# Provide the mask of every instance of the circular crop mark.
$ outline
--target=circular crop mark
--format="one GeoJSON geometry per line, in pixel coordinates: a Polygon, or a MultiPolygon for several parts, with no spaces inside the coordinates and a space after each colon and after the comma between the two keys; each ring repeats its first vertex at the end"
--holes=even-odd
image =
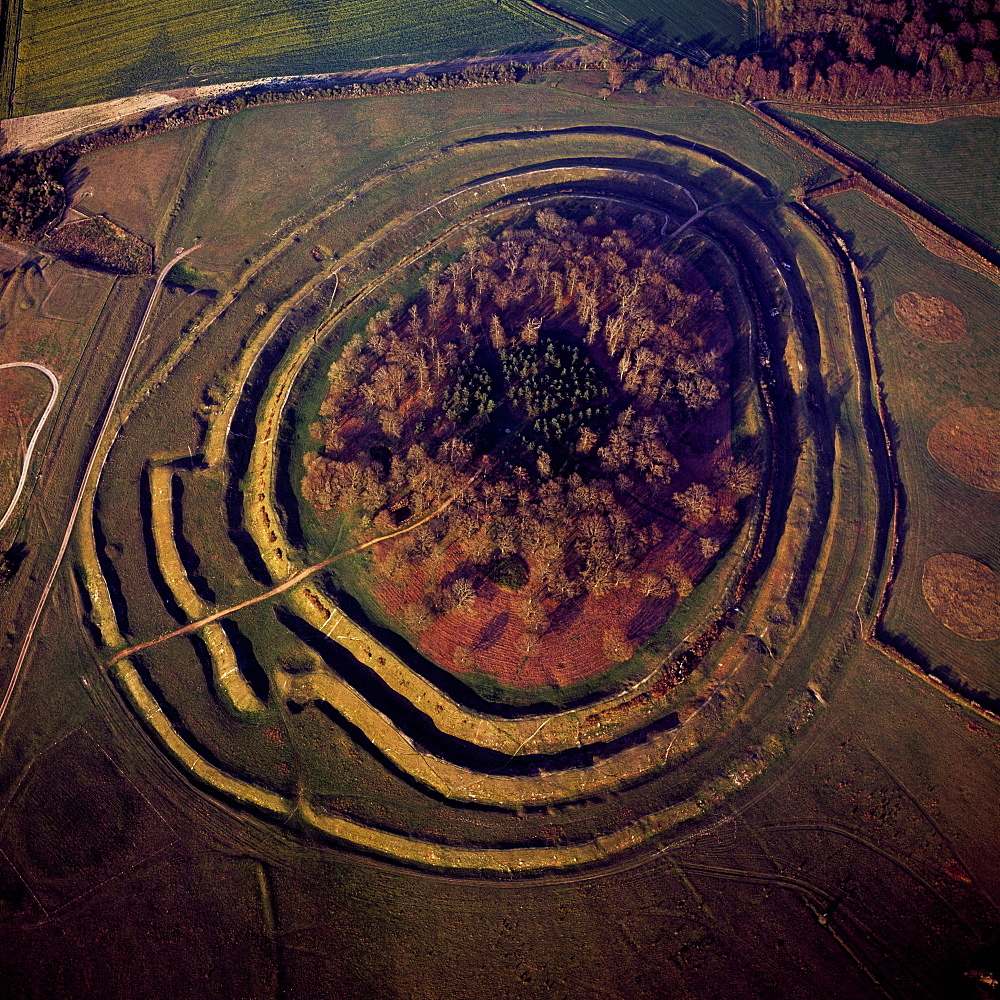
{"type": "Polygon", "coordinates": [[[664,250],[654,217],[618,206],[570,202],[509,221],[503,231],[466,240],[465,252],[446,269],[435,259],[409,303],[397,294],[342,351],[329,373],[332,388],[311,431],[323,446],[306,457],[305,496],[332,523],[345,527],[354,546],[412,524],[416,527],[378,545],[368,572],[356,575],[355,587],[412,637],[422,652],[447,669],[492,677],[505,686],[567,685],[629,659],[706,572],[739,523],[739,498],[754,491],[759,478],[753,459],[731,456],[728,355],[733,340],[720,297],[688,259],[664,250]]]}
{"type": "Polygon", "coordinates": [[[928,605],[942,624],[963,637],[979,641],[986,641],[1000,638],[1000,577],[987,565],[973,558],[956,553],[942,553],[927,559],[922,574],[922,591],[928,605]]]}
{"type": "Polygon", "coordinates": [[[930,432],[927,444],[928,451],[941,467],[963,481],[979,489],[1000,492],[1000,412],[987,407],[967,407],[943,417],[930,432]]]}
{"type": "Polygon", "coordinates": [[[964,314],[956,304],[946,299],[913,291],[900,295],[895,301],[893,307],[896,318],[912,333],[926,340],[938,343],[949,343],[957,341],[966,335],[967,329],[964,314]]]}

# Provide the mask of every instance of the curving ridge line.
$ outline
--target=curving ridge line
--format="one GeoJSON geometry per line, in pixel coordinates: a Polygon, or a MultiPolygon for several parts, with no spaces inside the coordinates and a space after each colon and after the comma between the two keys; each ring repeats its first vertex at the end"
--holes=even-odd
{"type": "Polygon", "coordinates": [[[56,404],[60,388],[59,379],[52,370],[38,363],[24,361],[0,364],[0,370],[15,368],[30,368],[43,373],[51,382],[51,395],[25,450],[20,478],[13,496],[6,511],[0,519],[0,531],[4,528],[16,508],[29,474],[35,446],[56,404]]]}

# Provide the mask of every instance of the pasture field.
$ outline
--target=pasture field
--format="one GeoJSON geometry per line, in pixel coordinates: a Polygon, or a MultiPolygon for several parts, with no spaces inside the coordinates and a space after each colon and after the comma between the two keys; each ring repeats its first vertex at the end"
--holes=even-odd
{"type": "Polygon", "coordinates": [[[910,124],[887,122],[848,122],[810,115],[789,114],[833,139],[908,188],[955,220],[996,245],[1000,240],[1000,176],[996,170],[997,150],[1000,146],[1000,120],[987,117],[957,117],[926,124],[910,124]]]}
{"type": "Polygon", "coordinates": [[[73,195],[73,206],[92,214],[104,214],[140,239],[154,246],[160,246],[163,227],[173,216],[190,173],[198,167],[198,156],[209,126],[201,125],[149,137],[149,147],[141,158],[133,157],[128,146],[114,146],[91,153],[81,171],[73,195]]]}
{"type": "Polygon", "coordinates": [[[421,0],[408,4],[371,0],[346,5],[330,0],[285,1],[213,0],[193,10],[186,6],[171,8],[147,0],[125,8],[105,0],[91,0],[83,5],[65,0],[55,4],[23,0],[11,116],[32,114],[124,96],[142,91],[230,81],[436,61],[456,57],[544,47],[565,34],[565,25],[516,0],[498,4],[485,0],[421,0]]]}
{"type": "Polygon", "coordinates": [[[833,196],[819,203],[851,237],[856,251],[867,261],[866,272],[874,299],[878,348],[883,365],[887,403],[897,426],[900,469],[906,500],[903,554],[885,621],[886,633],[902,640],[901,648],[927,667],[946,667],[972,687],[996,697],[1000,690],[996,642],[973,642],[945,629],[930,611],[921,593],[921,575],[926,559],[940,552],[957,552],[976,558],[992,567],[1000,567],[1000,517],[995,493],[975,488],[945,471],[927,451],[929,433],[943,416],[963,407],[994,407],[1000,387],[996,365],[997,317],[1000,313],[1000,293],[994,285],[972,271],[941,260],[924,249],[896,217],[859,194],[850,192],[833,196]],[[968,335],[951,343],[933,343],[906,329],[893,315],[893,301],[910,290],[955,302],[964,313],[968,335]]]}
{"type": "MultiPolygon", "coordinates": [[[[501,168],[520,139],[528,147],[539,131],[624,126],[657,134],[668,128],[672,134],[725,149],[787,191],[803,171],[816,171],[823,162],[802,150],[791,156],[771,144],[772,134],[739,109],[720,101],[660,88],[655,101],[643,95],[622,93],[605,102],[598,97],[599,77],[582,93],[567,88],[579,86],[574,74],[551,74],[513,86],[254,109],[229,118],[183,131],[209,130],[199,167],[184,195],[184,208],[167,240],[174,246],[211,230],[213,237],[198,258],[208,270],[230,278],[259,244],[260,234],[283,231],[296,217],[348,193],[360,182],[464,140],[485,135],[503,136],[511,140],[498,151],[484,143],[469,150],[477,157],[479,176],[501,168]],[[213,170],[218,149],[225,148],[226,170],[213,170]],[[277,190],[270,180],[279,170],[283,184],[277,190]],[[276,130],[284,135],[288,146],[273,141],[276,130]]],[[[587,133],[568,133],[562,140],[566,156],[585,155],[589,147],[587,133]]],[[[618,140],[623,150],[630,148],[630,139],[618,140]]],[[[678,154],[663,153],[665,163],[678,154]]]]}
{"type": "MultiPolygon", "coordinates": [[[[450,202],[442,195],[497,173],[514,196],[547,196],[546,182],[511,172],[570,161],[557,183],[600,183],[604,196],[635,195],[637,178],[598,175],[593,160],[659,168],[713,199],[701,234],[745,263],[727,293],[788,308],[753,312],[756,392],[780,415],[770,515],[778,526],[766,572],[734,610],[708,589],[699,596],[710,619],[730,609],[707,661],[675,694],[695,710],[686,729],[638,728],[636,746],[664,752],[664,764],[637,781],[581,801],[501,811],[431,793],[332,708],[287,702],[278,683],[326,670],[343,677],[422,751],[504,776],[567,766],[550,758],[487,753],[485,742],[450,740],[438,704],[412,702],[336,641],[336,622],[288,625],[297,608],[287,592],[225,615],[223,626],[265,709],[240,716],[218,696],[203,642],[181,635],[130,656],[140,688],[126,689],[86,625],[91,597],[75,564],[63,569],[0,736],[0,969],[23,997],[385,997],[389,1000],[703,996],[800,1000],[823,988],[837,1000],[971,995],[969,970],[995,969],[1000,829],[995,783],[996,729],[861,641],[880,567],[875,523],[884,505],[869,448],[881,433],[865,423],[872,393],[858,361],[842,273],[819,227],[781,203],[823,162],[788,147],[742,109],[677,93],[621,94],[606,102],[556,74],[514,87],[266,108],[84,157],[86,201],[155,246],[158,263],[203,236],[187,267],[215,288],[163,292],[121,408],[122,423],[96,496],[93,549],[126,645],[169,633],[188,617],[176,603],[189,581],[207,607],[226,609],[275,583],[243,524],[257,507],[253,438],[274,431],[291,480],[270,497],[272,545],[311,534],[296,520],[295,468],[307,446],[291,419],[278,426],[266,402],[298,351],[315,353],[289,397],[299,425],[325,396],[324,372],[342,340],[397,288],[407,293],[426,271],[407,256],[431,245],[446,265],[456,253],[467,214],[496,203],[498,178],[450,202]],[[588,868],[556,867],[531,878],[402,866],[366,849],[344,848],[309,826],[309,808],[435,849],[582,851],[672,807],[685,818],[643,847],[588,868]],[[179,766],[161,738],[170,726],[184,753],[287,803],[279,818],[179,766]],[[172,552],[156,537],[149,466],[172,462],[172,552]],[[694,149],[657,141],[661,135],[714,147],[771,182],[772,198],[694,149]],[[164,714],[128,707],[136,689],[164,714]]],[[[919,596],[922,562],[943,547],[998,565],[995,494],[974,490],[937,466],[925,447],[935,420],[955,407],[995,406],[997,289],[976,274],[926,253],[897,219],[854,192],[815,203],[844,233],[874,295],[876,334],[907,504],[903,556],[884,627],[977,687],[990,686],[997,644],[966,641],[937,625],[919,596]],[[948,344],[922,340],[897,322],[892,303],[909,290],[955,302],[969,332],[948,344]]],[[[47,278],[22,267],[0,302],[16,350],[59,355],[71,386],[97,408],[151,282],[98,276],[50,263],[47,278]]],[[[55,431],[44,498],[32,510],[29,541],[45,556],[89,442],[79,420],[55,431]]],[[[599,765],[602,746],[572,734],[582,767],[599,765]]],[[[678,192],[656,195],[680,223],[693,211],[678,192]]],[[[10,595],[29,605],[31,582],[19,573],[10,595]]]]}

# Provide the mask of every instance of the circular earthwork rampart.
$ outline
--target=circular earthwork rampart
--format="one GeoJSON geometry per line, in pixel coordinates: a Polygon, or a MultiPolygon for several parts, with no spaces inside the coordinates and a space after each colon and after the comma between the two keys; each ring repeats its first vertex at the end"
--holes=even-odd
{"type": "MultiPolygon", "coordinates": [[[[401,178],[395,217],[387,209],[379,227],[333,257],[302,259],[299,290],[260,319],[237,366],[236,395],[208,416],[205,468],[185,452],[170,458],[169,441],[142,467],[140,507],[153,582],[170,615],[197,625],[218,599],[201,576],[215,569],[194,550],[239,551],[245,564],[226,568],[263,581],[244,590],[271,593],[247,627],[232,614],[197,631],[191,679],[160,645],[116,663],[121,690],[175,760],[228,800],[284,821],[293,816],[337,842],[409,864],[479,871],[527,871],[599,862],[699,816],[766,767],[783,746],[778,734],[752,720],[770,717],[785,695],[773,681],[794,663],[821,589],[814,578],[831,560],[829,546],[845,545],[845,565],[864,553],[854,537],[829,534],[828,518],[842,499],[832,471],[833,431],[825,422],[816,333],[802,334],[809,299],[781,247],[780,227],[765,215],[745,215],[736,202],[753,184],[728,161],[677,144],[702,172],[616,155],[592,162],[560,156],[563,139],[543,136],[509,145],[517,169],[483,178],[467,171],[453,187],[429,186],[423,208],[410,207],[424,175],[401,178]],[[734,363],[743,374],[732,390],[744,434],[756,437],[762,491],[701,582],[667,620],[663,635],[636,650],[621,672],[562,704],[487,701],[438,665],[412,653],[386,623],[370,621],[315,564],[336,570],[337,550],[309,551],[296,510],[293,427],[313,373],[329,368],[329,350],[360,329],[394,288],[427,272],[422,263],[449,255],[458,262],[471,229],[508,226],[519,217],[573,201],[653,217],[651,239],[726,273],[720,286],[734,330],[734,363]],[[343,798],[321,790],[338,781],[329,768],[356,766],[339,750],[346,733],[362,741],[372,761],[403,780],[373,812],[365,795],[343,798]],[[230,476],[220,542],[184,534],[188,505],[217,494],[217,482],[230,476]],[[458,810],[446,836],[423,828],[410,799],[421,794],[477,811],[473,835],[458,810]],[[597,840],[577,825],[543,849],[536,845],[551,827],[529,813],[571,802],[593,817],[597,840]],[[232,717],[225,739],[215,739],[210,722],[220,711],[232,717]],[[710,186],[723,173],[726,204],[713,226],[712,206],[724,197],[710,186]],[[295,733],[296,764],[300,785],[289,779],[288,738],[295,733]],[[196,690],[207,678],[210,703],[198,709],[196,690]],[[234,724],[241,732],[238,760],[232,747],[234,724]],[[620,795],[635,803],[627,814],[616,806],[620,795]],[[411,804],[396,809],[394,793],[411,804]]],[[[92,587],[94,605],[106,616],[127,605],[132,635],[144,632],[144,599],[126,579],[113,601],[108,582],[92,587]]],[[[338,230],[325,211],[308,239],[331,247],[338,230]]],[[[697,532],[700,514],[672,505],[669,513],[697,532]]],[[[397,507],[398,523],[382,527],[406,533],[419,517],[397,507]]],[[[794,718],[807,716],[812,699],[804,689],[794,718]]],[[[90,555],[95,581],[108,562],[90,555]]],[[[461,165],[470,152],[456,148],[448,153],[461,165]]],[[[626,136],[638,146],[667,140],[626,136]]]]}

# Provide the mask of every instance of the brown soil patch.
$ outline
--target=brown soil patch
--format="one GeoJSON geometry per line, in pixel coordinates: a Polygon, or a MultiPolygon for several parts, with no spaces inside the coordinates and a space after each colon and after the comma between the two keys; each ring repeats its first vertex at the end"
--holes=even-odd
{"type": "Polygon", "coordinates": [[[930,454],[941,467],[964,482],[979,489],[1000,492],[1000,412],[986,407],[967,407],[959,410],[941,419],[932,430],[928,438],[927,447],[930,454]]]}
{"type": "Polygon", "coordinates": [[[951,343],[959,340],[968,333],[964,315],[956,304],[946,299],[912,291],[899,296],[895,301],[893,306],[895,316],[909,331],[926,340],[938,343],[951,343]]]}
{"type": "MultiPolygon", "coordinates": [[[[523,690],[550,685],[558,689],[600,674],[627,657],[664,623],[677,604],[677,595],[645,597],[637,584],[643,574],[662,572],[669,562],[681,565],[693,584],[705,576],[713,561],[701,552],[697,535],[675,523],[662,542],[633,573],[631,582],[601,597],[588,596],[559,604],[544,602],[550,622],[541,636],[529,636],[524,625],[537,590],[532,580],[522,591],[510,591],[484,580],[479,584],[475,604],[466,610],[456,608],[436,621],[420,634],[414,645],[428,658],[456,674],[477,674],[493,678],[504,687],[523,690]],[[609,656],[608,636],[619,637],[618,657],[609,656]]],[[[418,603],[434,581],[418,568],[391,575],[384,568],[394,543],[377,546],[375,574],[377,583],[373,595],[390,620],[401,621],[406,604],[418,603]]],[[[730,456],[728,435],[723,435],[716,449],[687,466],[687,476],[676,481],[685,486],[687,479],[708,471],[712,464],[730,456]]],[[[710,415],[715,427],[728,429],[721,411],[710,415]]],[[[456,552],[450,562],[454,569],[464,558],[456,552]]]]}
{"type": "Polygon", "coordinates": [[[72,263],[122,274],[152,274],[153,258],[152,247],[140,240],[131,233],[102,216],[95,216],[84,220],[64,224],[44,238],[42,245],[46,251],[61,255],[72,263]]]}
{"type": "Polygon", "coordinates": [[[956,553],[942,553],[927,559],[922,574],[922,591],[927,604],[938,619],[949,629],[964,637],[977,641],[988,641],[1000,638],[1000,577],[987,565],[973,558],[956,553]]]}

